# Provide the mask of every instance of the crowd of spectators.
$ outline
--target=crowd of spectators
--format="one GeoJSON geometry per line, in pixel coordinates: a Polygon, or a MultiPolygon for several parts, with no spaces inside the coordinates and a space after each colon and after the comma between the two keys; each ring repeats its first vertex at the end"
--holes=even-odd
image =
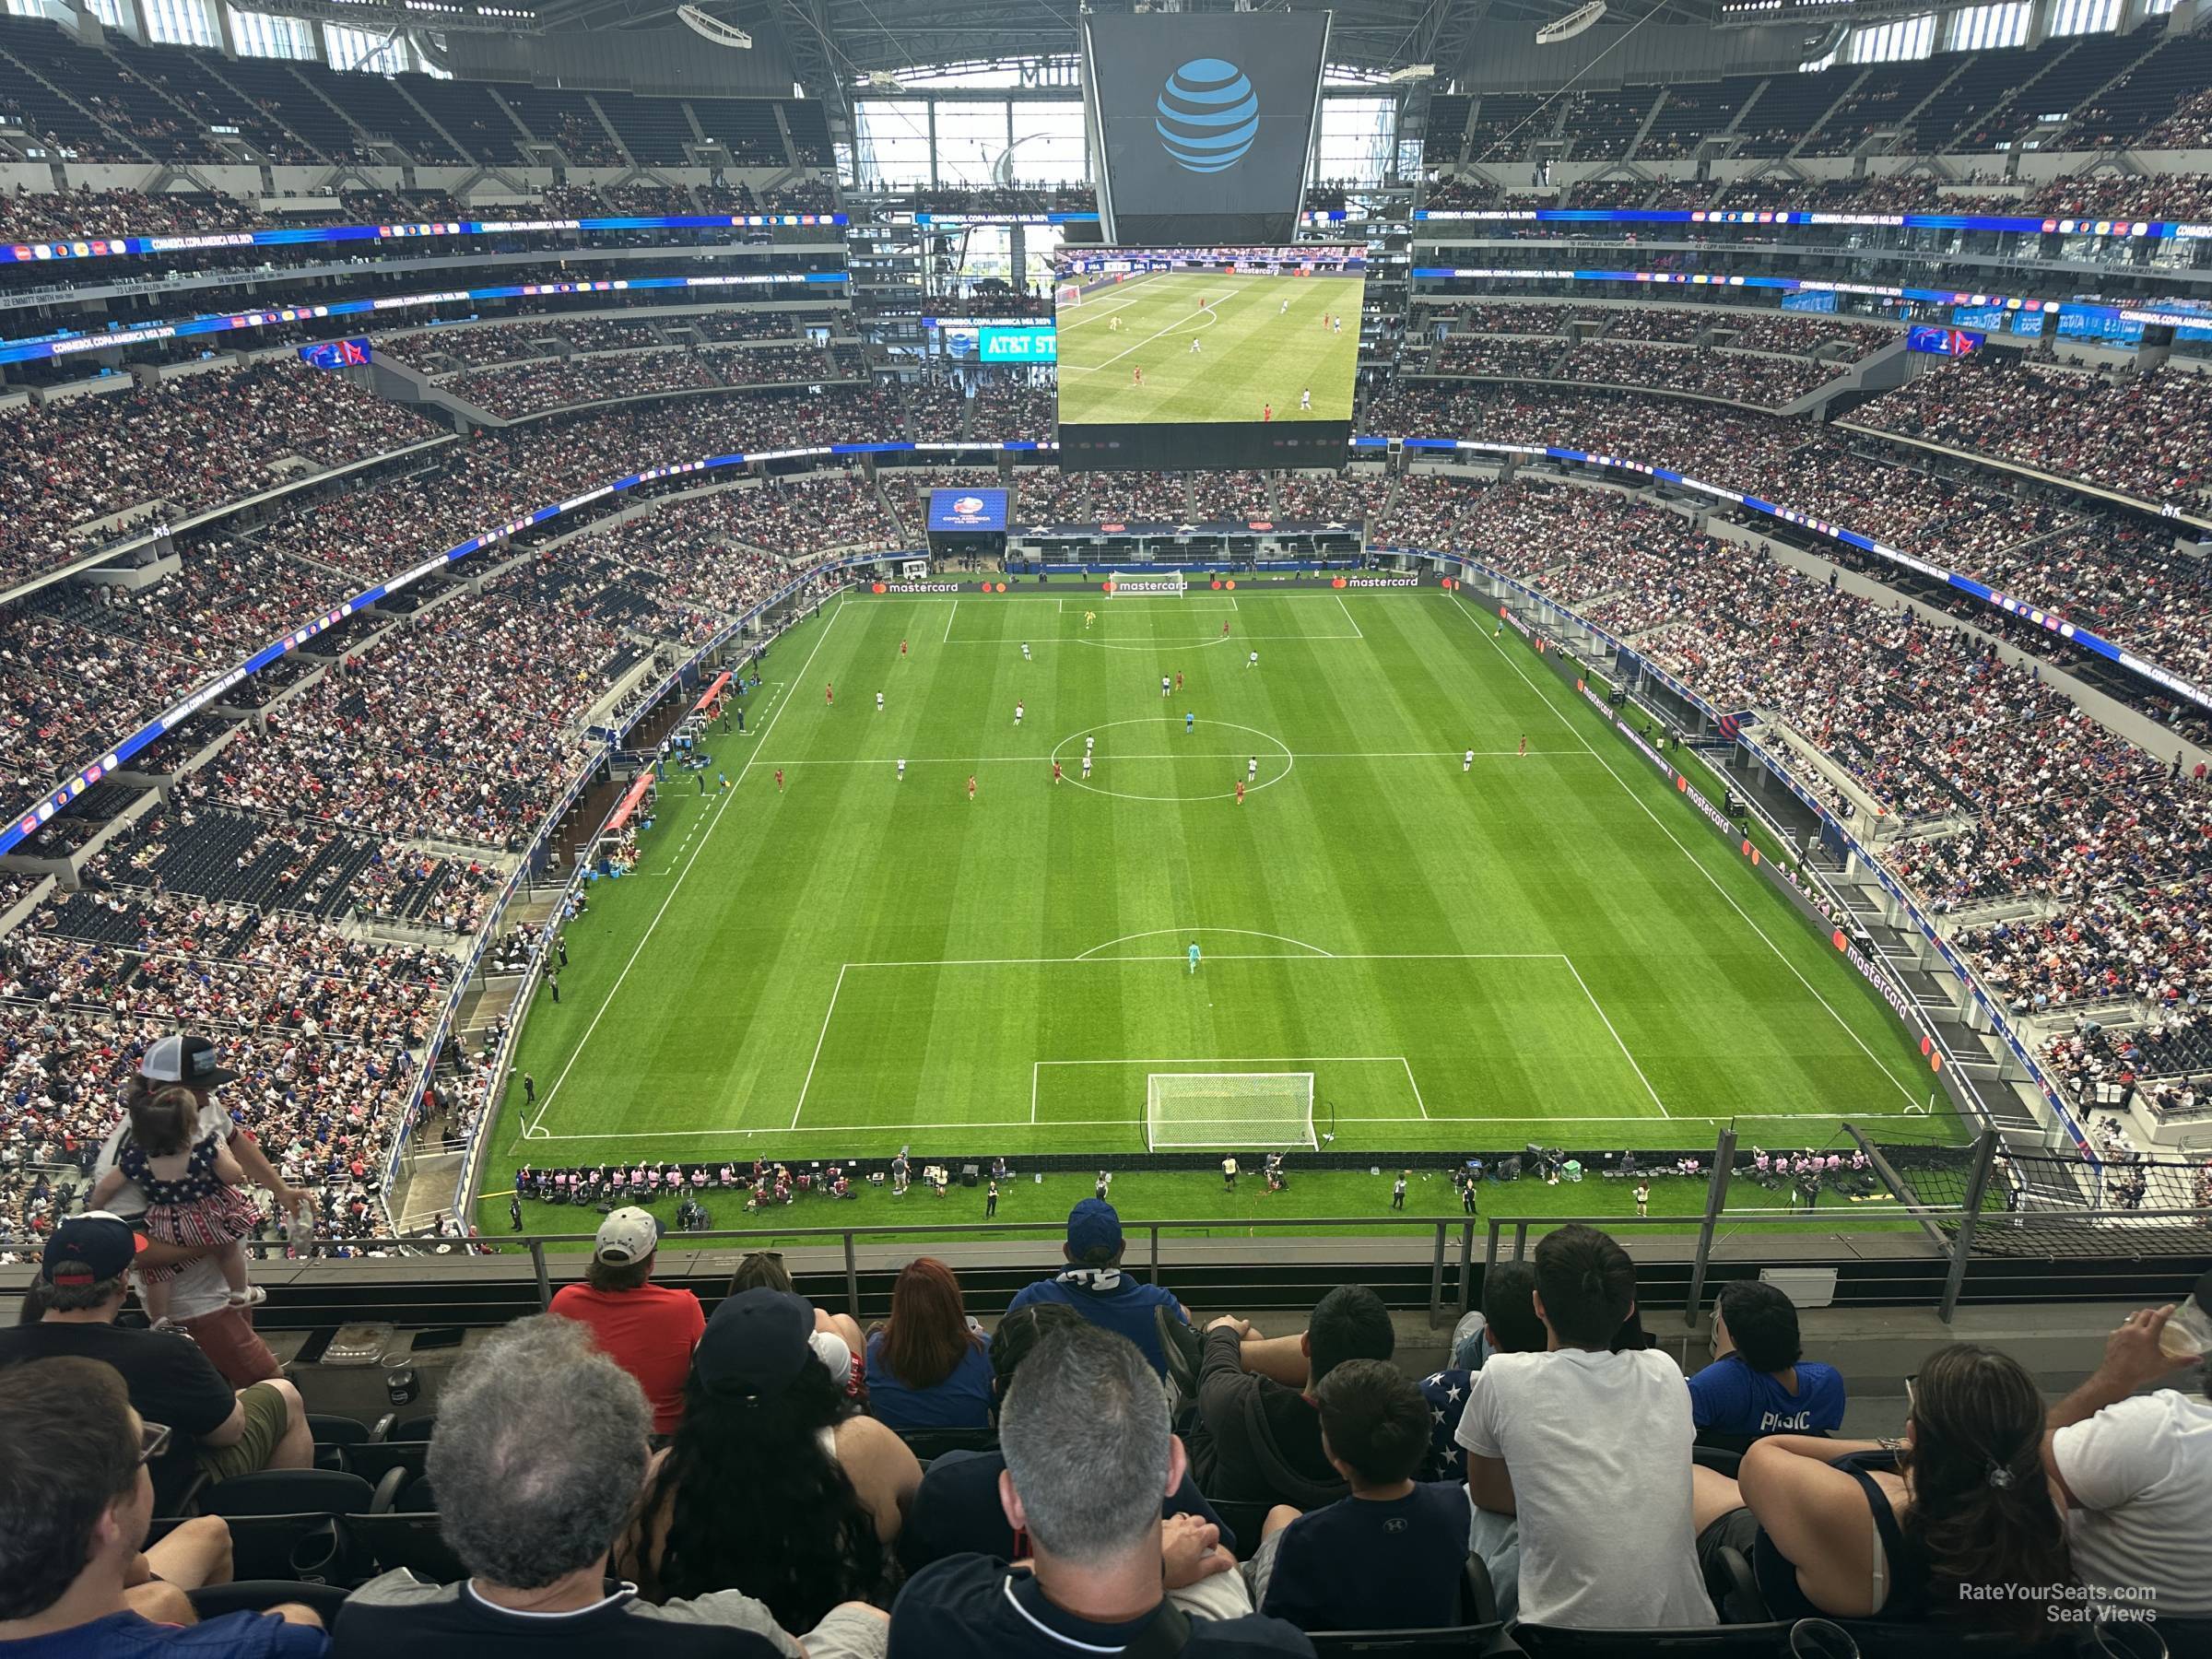
{"type": "Polygon", "coordinates": [[[1975,452],[2157,502],[2200,498],[2212,457],[2212,379],[2175,369],[2118,376],[2029,365],[1992,351],[1977,354],[1922,373],[1853,414],[1853,419],[1871,427],[1975,452]]]}
{"type": "Polygon", "coordinates": [[[336,375],[317,372],[294,362],[187,374],[123,394],[57,399],[16,410],[0,429],[0,576],[19,576],[96,550],[129,525],[183,517],[308,474],[401,448],[437,435],[433,423],[336,375]]]}
{"type": "Polygon", "coordinates": [[[1324,1632],[1465,1647],[1477,1621],[1625,1648],[1639,1637],[1663,1648],[1718,1626],[1777,1620],[1799,1641],[1838,1621],[1869,1645],[2074,1652],[2067,1609],[2107,1599],[2139,1605],[2167,1653],[2195,1653],[2212,1626],[2203,1514],[2207,1468],[2195,1333],[2172,1306],[2126,1316],[2082,1382],[2052,1406],[2018,1359],[1977,1343],[1943,1343],[1917,1359],[1901,1439],[1847,1438],[1845,1378],[1815,1357],[1786,1291],[1755,1278],[1729,1282],[1712,1302],[1709,1364],[1677,1361],[1644,1329],[1635,1262],[1613,1237],[1579,1223],[1547,1232],[1525,1261],[1493,1264],[1445,1368],[1418,1378],[1402,1365],[1393,1317],[1374,1289],[1345,1281],[1272,1337],[1235,1312],[1197,1322],[1171,1291],[1124,1274],[1120,1217],[1094,1199],[1069,1213],[1063,1270],[1024,1287],[987,1329],[945,1263],[922,1257],[900,1270],[888,1320],[871,1334],[799,1296],[779,1256],[743,1257],[711,1315],[691,1289],[655,1282],[659,1225],[643,1208],[615,1207],[599,1225],[582,1279],[469,1352],[441,1389],[421,1465],[447,1567],[337,1569],[342,1602],[322,1616],[295,1602],[215,1617],[182,1639],[195,1593],[228,1578],[229,1523],[203,1516],[137,1553],[184,1476],[304,1466],[315,1454],[298,1393],[274,1372],[258,1343],[216,1366],[170,1335],[119,1327],[132,1241],[121,1222],[75,1220],[41,1258],[35,1314],[0,1339],[0,1488],[15,1522],[0,1540],[0,1632],[93,1649],[351,1659],[404,1651],[683,1652],[854,1659],[1171,1652],[1312,1657],[1324,1632]],[[229,1424],[253,1415],[267,1424],[241,1452],[229,1424]]]}
{"type": "MultiPolygon", "coordinates": [[[[1972,178],[1945,182],[1923,173],[1878,174],[1853,180],[1808,180],[1783,173],[1730,182],[1584,182],[1556,192],[1509,194],[1471,176],[1453,176],[1431,182],[1423,193],[1422,206],[1438,210],[1535,207],[1761,210],[1789,209],[1847,214],[1953,213],[2205,222],[2212,214],[2212,194],[2200,174],[2155,172],[2124,176],[2113,174],[2062,175],[2031,189],[2006,188],[1972,178]]],[[[2212,131],[2205,116],[2212,95],[2200,93],[2179,107],[2145,142],[2185,148],[2188,134],[2212,131]]]]}

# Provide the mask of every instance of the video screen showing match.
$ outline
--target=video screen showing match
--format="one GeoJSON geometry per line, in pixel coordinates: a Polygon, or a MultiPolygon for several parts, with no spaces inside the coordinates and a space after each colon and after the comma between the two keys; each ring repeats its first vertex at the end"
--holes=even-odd
{"type": "Polygon", "coordinates": [[[1232,466],[1331,466],[1343,464],[1352,417],[1366,261],[1364,246],[1158,249],[1062,247],[1055,263],[1059,442],[1064,469],[1232,466]]]}

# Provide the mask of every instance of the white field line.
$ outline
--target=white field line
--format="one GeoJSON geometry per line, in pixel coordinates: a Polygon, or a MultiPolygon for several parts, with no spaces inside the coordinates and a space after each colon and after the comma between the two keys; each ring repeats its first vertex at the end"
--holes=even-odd
{"type": "Polygon", "coordinates": [[[1353,627],[1355,638],[1363,640],[1364,636],[1341,593],[1335,595],[1347,621],[1353,627]]]}
{"type": "Polygon", "coordinates": [[[1409,1087],[1412,1090],[1421,1119],[1425,1121],[1429,1120],[1430,1114],[1420,1093],[1409,1062],[1404,1055],[1398,1057],[1405,1068],[1409,1087]]]}
{"type": "MultiPolygon", "coordinates": [[[[1464,751],[1333,751],[1314,753],[1289,750],[1295,760],[1463,759],[1464,751]]],[[[986,764],[1024,764],[1049,765],[1054,755],[1047,753],[937,758],[907,758],[910,767],[944,765],[958,768],[971,768],[986,764]]],[[[1237,759],[1248,757],[1249,748],[1230,752],[1183,750],[1123,755],[1093,754],[1094,766],[1103,766],[1110,761],[1153,761],[1171,759],[1237,759]]],[[[860,768],[890,765],[890,760],[875,759],[788,759],[766,763],[782,769],[839,767],[860,768]]],[[[1529,755],[1580,759],[1589,758],[1583,750],[1530,749],[1529,755]]],[[[1476,750],[1477,759],[1517,758],[1517,750],[1476,750]]]]}
{"type": "MultiPolygon", "coordinates": [[[[962,1121],[885,1125],[880,1124],[806,1125],[794,1130],[786,1127],[600,1132],[568,1135],[547,1133],[533,1139],[558,1142],[625,1141],[812,1134],[908,1135],[912,1134],[1003,1129],[1093,1127],[1135,1129],[1139,1120],[1128,1117],[1101,1120],[1063,1120],[1038,1125],[1026,1119],[962,1121]]],[[[1488,1113],[1439,1113],[1425,1116],[1339,1114],[1339,1124],[1419,1123],[1446,1124],[1651,1124],[1654,1120],[1649,1115],[1539,1115],[1506,1118],[1488,1113]]],[[[1832,1112],[1777,1112],[1724,1116],[1677,1115],[1666,1121],[1716,1124],[1745,1121],[1803,1121],[1833,1124],[1838,1120],[1832,1112]]],[[[1860,1123],[1909,1118],[1923,1122],[1921,1113],[1851,1113],[1851,1121],[1860,1123]]]]}
{"type": "MultiPolygon", "coordinates": [[[[541,1100],[535,1116],[523,1132],[538,1139],[546,1112],[585,1049],[614,999],[644,951],[659,924],[712,838],[712,834],[754,766],[758,765],[766,739],[794,699],[785,698],[760,734],[761,741],[717,806],[713,822],[700,840],[597,1009],[560,1073],[541,1100]]],[[[802,682],[845,606],[841,602],[824,624],[815,645],[799,671],[802,682]]]]}
{"type": "Polygon", "coordinates": [[[1653,823],[1818,1003],[1907,1100],[1918,1104],[1918,1097],[1902,1083],[1828,999],[1702,863],[1603,756],[1591,746],[1582,731],[1554,700],[1538,688],[1512,653],[1499,641],[1482,630],[1480,613],[1471,612],[1454,593],[1453,603],[1475,623],[1477,633],[1500,653],[1547,708],[1590,753],[1653,823]]]}
{"type": "MultiPolygon", "coordinates": [[[[1095,365],[1070,365],[1063,363],[1059,366],[1062,372],[1091,373],[1099,371],[1169,333],[1203,326],[1210,328],[1218,319],[1218,307],[1210,305],[1203,312],[1203,322],[1188,317],[1171,323],[1095,365]]],[[[1227,290],[1227,297],[1232,299],[1252,285],[1246,284],[1227,290]]]]}
{"type": "Polygon", "coordinates": [[[804,1106],[835,1008],[847,968],[841,965],[823,1019],[799,1098],[793,1114],[791,1127],[797,1127],[804,1106]]]}
{"type": "Polygon", "coordinates": [[[1561,957],[1587,999],[1663,1116],[1671,1116],[1664,1102],[1658,1096],[1640,1065],[1570,957],[1561,957]]]}

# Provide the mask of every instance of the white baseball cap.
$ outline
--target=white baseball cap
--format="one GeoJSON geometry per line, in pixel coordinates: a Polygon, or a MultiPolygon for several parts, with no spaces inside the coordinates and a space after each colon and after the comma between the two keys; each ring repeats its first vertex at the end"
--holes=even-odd
{"type": "Polygon", "coordinates": [[[662,1224],[644,1208],[628,1206],[610,1212],[597,1228],[594,1255],[597,1261],[613,1265],[631,1265],[654,1253],[662,1232],[662,1224]]]}

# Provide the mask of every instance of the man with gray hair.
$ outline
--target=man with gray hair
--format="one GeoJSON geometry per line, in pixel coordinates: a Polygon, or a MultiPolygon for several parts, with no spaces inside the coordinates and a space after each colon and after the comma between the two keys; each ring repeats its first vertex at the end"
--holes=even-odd
{"type": "Polygon", "coordinates": [[[648,1465],[652,1413],[635,1378],[594,1347],[586,1327],[557,1315],[523,1319],[494,1335],[460,1369],[442,1394],[426,1464],[445,1540],[472,1574],[464,1583],[429,1586],[400,1569],[370,1581],[348,1598],[334,1654],[382,1659],[398,1652],[413,1659],[577,1659],[650,1649],[660,1659],[874,1659],[884,1652],[887,1626],[882,1613],[856,1603],[835,1607],[802,1642],[781,1630],[762,1604],[733,1589],[654,1606],[606,1573],[610,1550],[634,1512],[648,1465]]]}
{"type": "Polygon", "coordinates": [[[1002,1406],[1000,1501],[1028,1560],[1018,1567],[982,1555],[956,1555],[933,1563],[910,1579],[893,1609],[890,1659],[1077,1658],[1080,1655],[1179,1653],[1196,1659],[1313,1653],[1308,1639],[1287,1623],[1253,1615],[1244,1583],[1214,1525],[1188,1513],[1162,1520],[1162,1497],[1181,1487],[1186,1453],[1171,1430],[1164,1394],[1146,1357],[1124,1336],[1088,1324],[1054,1330],[1021,1362],[1002,1406]]]}

